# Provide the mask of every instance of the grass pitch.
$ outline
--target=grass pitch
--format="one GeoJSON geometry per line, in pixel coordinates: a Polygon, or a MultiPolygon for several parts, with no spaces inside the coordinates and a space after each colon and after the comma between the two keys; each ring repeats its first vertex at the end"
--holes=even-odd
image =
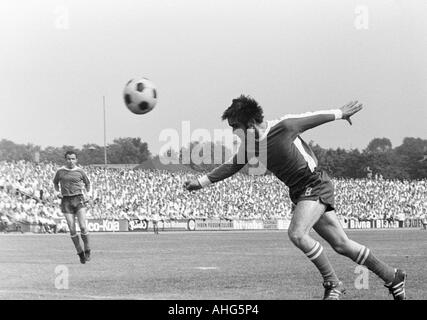
{"type": "MultiPolygon", "coordinates": [[[[203,300],[258,300],[321,299],[323,295],[322,279],[315,267],[289,240],[286,231],[218,231],[214,232],[162,232],[158,235],[151,233],[91,233],[92,261],[81,264],[68,234],[49,235],[17,234],[0,234],[0,299],[59,299],[63,300],[86,299],[203,300]]],[[[381,230],[347,231],[351,238],[367,246],[382,260],[407,271],[407,299],[426,300],[427,232],[420,230],[404,230],[381,230]]],[[[321,242],[338,275],[348,288],[344,299],[381,300],[392,299],[381,280],[370,272],[366,282],[360,283],[361,272],[353,261],[337,254],[314,232],[314,237],[321,242]]]]}

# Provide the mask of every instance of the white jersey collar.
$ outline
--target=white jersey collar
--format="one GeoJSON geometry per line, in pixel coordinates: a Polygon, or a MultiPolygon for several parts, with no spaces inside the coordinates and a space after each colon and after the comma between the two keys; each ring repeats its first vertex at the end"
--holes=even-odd
{"type": "Polygon", "coordinates": [[[72,169],[67,168],[66,166],[63,166],[59,169],[63,169],[69,171],[74,171],[79,169],[81,169],[77,166],[72,169]]]}

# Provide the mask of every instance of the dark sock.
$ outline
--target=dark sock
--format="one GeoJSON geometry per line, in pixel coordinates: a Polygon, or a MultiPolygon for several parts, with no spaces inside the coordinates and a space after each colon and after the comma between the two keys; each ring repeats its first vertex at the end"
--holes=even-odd
{"type": "Polygon", "coordinates": [[[360,265],[364,265],[371,271],[381,278],[387,284],[391,283],[394,279],[395,273],[396,270],[380,260],[376,258],[370,250],[366,247],[362,247],[357,257],[354,261],[360,265]]]}
{"type": "Polygon", "coordinates": [[[90,250],[89,241],[89,233],[87,232],[85,233],[81,233],[81,237],[84,244],[85,251],[86,251],[90,250]]]}
{"type": "Polygon", "coordinates": [[[71,235],[71,238],[75,247],[77,251],[77,253],[81,253],[83,251],[80,244],[80,240],[78,234],[74,234],[76,235],[71,235]]]}
{"type": "Polygon", "coordinates": [[[323,248],[318,241],[314,246],[309,252],[305,253],[308,258],[313,262],[321,274],[325,282],[329,281],[334,282],[338,282],[339,280],[335,273],[335,272],[331,264],[326,255],[323,251],[323,248]]]}

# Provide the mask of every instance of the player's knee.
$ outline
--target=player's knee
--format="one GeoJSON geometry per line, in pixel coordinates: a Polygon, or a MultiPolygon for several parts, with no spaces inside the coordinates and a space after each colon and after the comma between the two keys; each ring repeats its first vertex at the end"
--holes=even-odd
{"type": "Polygon", "coordinates": [[[298,229],[295,229],[291,228],[289,229],[288,230],[288,235],[290,240],[296,245],[300,244],[305,235],[306,234],[302,231],[298,229]]]}
{"type": "Polygon", "coordinates": [[[88,232],[87,228],[85,227],[80,227],[80,230],[81,234],[87,234],[88,232]]]}
{"type": "Polygon", "coordinates": [[[73,237],[77,235],[77,230],[74,228],[70,228],[70,236],[73,237]]]}

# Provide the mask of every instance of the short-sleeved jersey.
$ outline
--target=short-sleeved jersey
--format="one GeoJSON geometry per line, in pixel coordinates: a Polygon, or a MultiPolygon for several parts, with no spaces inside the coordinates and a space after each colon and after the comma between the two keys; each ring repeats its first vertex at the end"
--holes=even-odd
{"type": "Polygon", "coordinates": [[[61,194],[64,196],[72,196],[79,195],[83,194],[83,189],[85,188],[88,190],[90,187],[90,181],[85,173],[82,168],[78,167],[71,169],[64,167],[62,167],[57,170],[53,181],[54,185],[60,184],[61,194]]]}
{"type": "Polygon", "coordinates": [[[299,115],[288,115],[281,118],[279,120],[267,121],[267,127],[263,135],[256,140],[252,141],[242,141],[238,151],[231,159],[224,164],[210,172],[207,176],[211,182],[215,182],[225,179],[240,170],[251,158],[256,157],[262,165],[274,174],[290,188],[298,188],[305,184],[310,182],[318,164],[316,157],[311,149],[300,136],[299,134],[308,129],[329,121],[335,120],[336,116],[336,110],[328,110],[326,111],[311,112],[299,115]]]}

